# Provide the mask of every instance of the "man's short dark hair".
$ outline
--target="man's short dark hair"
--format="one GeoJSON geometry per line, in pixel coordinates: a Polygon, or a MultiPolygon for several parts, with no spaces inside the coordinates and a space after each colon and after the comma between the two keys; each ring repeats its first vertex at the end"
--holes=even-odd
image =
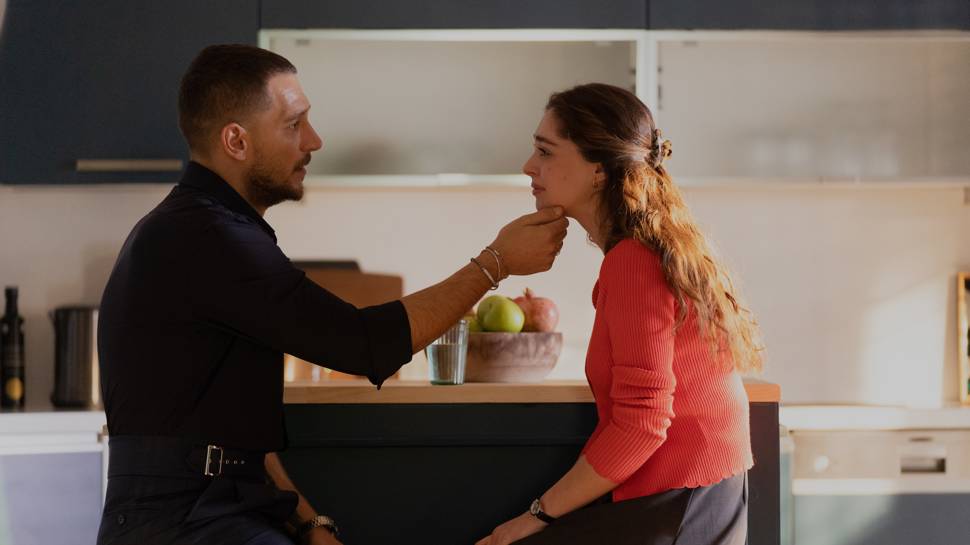
{"type": "Polygon", "coordinates": [[[249,113],[267,106],[270,99],[266,91],[266,84],[271,77],[280,73],[296,73],[296,67],[281,55],[257,47],[239,44],[209,45],[197,55],[182,78],[178,97],[179,126],[191,150],[207,154],[211,135],[227,123],[240,120],[249,113]]]}

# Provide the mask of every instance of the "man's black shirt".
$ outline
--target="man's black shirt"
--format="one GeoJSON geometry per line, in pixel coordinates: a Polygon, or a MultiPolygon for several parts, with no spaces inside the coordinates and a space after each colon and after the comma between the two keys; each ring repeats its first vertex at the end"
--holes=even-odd
{"type": "Polygon", "coordinates": [[[273,229],[229,184],[201,164],[190,162],[181,181],[162,202],[135,226],[122,248],[103,295],[99,316],[98,341],[102,391],[110,435],[176,435],[228,447],[273,451],[284,448],[282,405],[283,352],[340,371],[366,376],[377,386],[411,358],[411,333],[405,309],[399,301],[358,310],[310,281],[279,249],[273,229]]]}

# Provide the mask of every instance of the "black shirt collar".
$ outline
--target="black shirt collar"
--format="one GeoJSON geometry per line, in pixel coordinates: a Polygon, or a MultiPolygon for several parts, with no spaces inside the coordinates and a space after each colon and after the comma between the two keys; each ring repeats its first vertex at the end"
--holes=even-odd
{"type": "Polygon", "coordinates": [[[201,190],[215,198],[223,205],[232,211],[243,215],[251,219],[264,230],[276,241],[275,231],[251,205],[230,185],[217,174],[204,166],[194,161],[189,161],[179,185],[190,186],[201,190]]]}

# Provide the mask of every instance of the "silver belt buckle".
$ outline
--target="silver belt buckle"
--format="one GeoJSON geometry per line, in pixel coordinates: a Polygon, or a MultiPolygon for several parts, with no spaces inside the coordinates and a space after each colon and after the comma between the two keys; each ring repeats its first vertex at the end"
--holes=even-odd
{"type": "Polygon", "coordinates": [[[219,476],[222,474],[223,457],[224,453],[223,448],[215,445],[209,444],[206,450],[206,457],[204,469],[204,475],[212,477],[219,476]],[[212,452],[216,450],[218,451],[218,468],[214,473],[211,469],[212,457],[212,452]]]}

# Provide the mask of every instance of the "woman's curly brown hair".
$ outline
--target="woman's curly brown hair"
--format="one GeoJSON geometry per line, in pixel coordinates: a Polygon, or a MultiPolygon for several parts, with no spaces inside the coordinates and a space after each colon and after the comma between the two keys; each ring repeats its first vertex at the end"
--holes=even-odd
{"type": "Polygon", "coordinates": [[[715,257],[664,166],[665,159],[671,155],[672,147],[656,128],[651,112],[633,93],[615,86],[594,83],[579,86],[551,95],[546,107],[557,119],[561,136],[575,143],[586,161],[601,164],[606,174],[606,184],[600,194],[604,254],[625,238],[633,238],[660,254],[666,279],[677,301],[677,328],[684,323],[690,306],[696,309],[700,331],[708,338],[715,353],[729,351],[730,358],[720,358],[741,372],[760,371],[763,364],[758,326],[750,311],[742,305],[727,270],[715,257]]]}

